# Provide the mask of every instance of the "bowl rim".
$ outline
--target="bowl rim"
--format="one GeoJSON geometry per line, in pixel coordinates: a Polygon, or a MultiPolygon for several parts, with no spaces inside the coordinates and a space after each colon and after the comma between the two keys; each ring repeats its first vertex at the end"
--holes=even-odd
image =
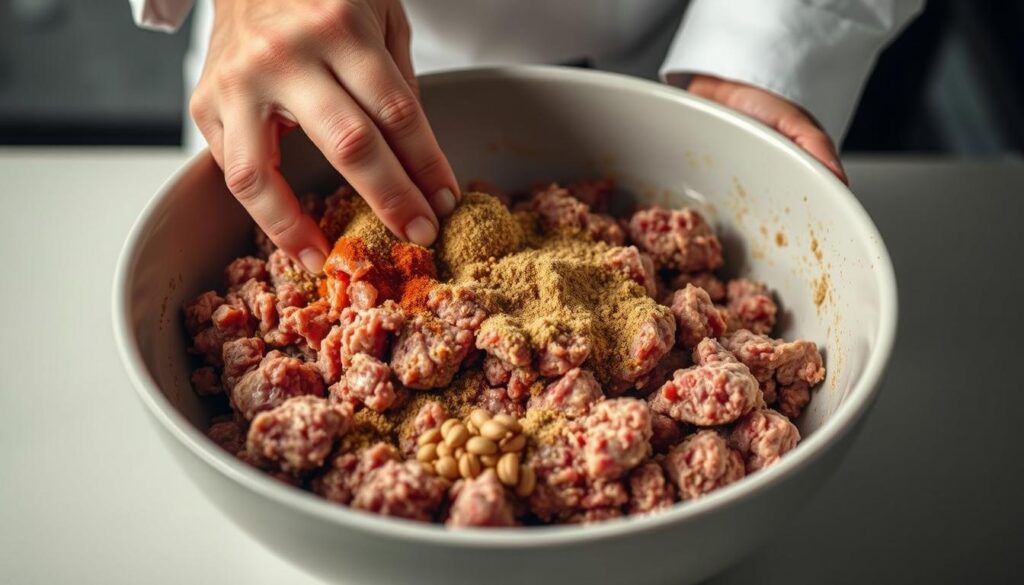
{"type": "Polygon", "coordinates": [[[345,528],[363,531],[380,537],[432,545],[478,548],[531,548],[568,545],[633,536],[712,514],[775,484],[817,460],[849,433],[875,399],[891,355],[896,335],[898,306],[896,281],[891,259],[876,226],[852,192],[827,169],[786,138],[754,120],[676,88],[656,82],[605,72],[544,65],[516,65],[443,71],[419,77],[422,90],[455,82],[508,79],[541,82],[562,81],[594,88],[614,88],[646,93],[696,109],[742,129],[771,147],[784,149],[799,164],[826,180],[834,198],[876,259],[873,270],[879,289],[879,329],[862,374],[835,411],[821,426],[776,464],[699,499],[650,515],[616,519],[584,526],[557,525],[516,529],[447,529],[442,525],[380,516],[342,506],[284,484],[247,465],[218,448],[169,403],[145,365],[130,320],[131,282],[141,242],[171,189],[198,166],[215,164],[207,149],[195,155],[162,185],[133,224],[119,257],[114,277],[112,301],[113,328],[118,352],[136,393],[159,424],[191,453],[242,488],[305,515],[345,528]]]}

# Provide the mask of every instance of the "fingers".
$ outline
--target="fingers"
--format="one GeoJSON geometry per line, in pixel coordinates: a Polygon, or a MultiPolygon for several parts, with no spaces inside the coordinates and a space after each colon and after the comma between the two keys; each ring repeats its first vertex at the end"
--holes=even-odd
{"type": "Polygon", "coordinates": [[[433,210],[394,154],[375,123],[349,95],[342,89],[328,72],[324,71],[321,75],[310,75],[297,91],[289,92],[284,105],[296,118],[306,133],[332,164],[363,197],[382,221],[398,236],[423,246],[429,246],[437,236],[438,222],[433,210]]]}
{"type": "Polygon", "coordinates": [[[823,164],[845,184],[849,184],[848,178],[840,162],[835,148],[830,138],[805,114],[797,108],[796,112],[779,120],[778,130],[792,140],[809,154],[823,164]]]}
{"type": "Polygon", "coordinates": [[[442,151],[416,96],[410,88],[408,81],[412,77],[411,60],[407,57],[409,44],[398,39],[391,44],[396,45],[395,54],[370,47],[351,50],[330,59],[333,71],[351,97],[377,126],[410,178],[427,198],[437,215],[446,216],[453,210],[459,198],[459,188],[453,171],[442,151]]]}
{"type": "Polygon", "coordinates": [[[273,242],[312,273],[320,273],[329,249],[326,239],[312,218],[303,212],[293,193],[278,170],[277,129],[258,108],[246,105],[239,105],[223,109],[223,146],[222,163],[226,183],[229,189],[273,242]]]}

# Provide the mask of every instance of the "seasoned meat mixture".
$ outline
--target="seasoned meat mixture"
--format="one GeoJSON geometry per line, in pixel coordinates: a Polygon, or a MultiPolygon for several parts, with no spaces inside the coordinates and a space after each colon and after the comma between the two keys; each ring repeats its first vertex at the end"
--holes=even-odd
{"type": "Polygon", "coordinates": [[[437,244],[431,250],[396,240],[352,189],[344,187],[327,197],[304,196],[303,207],[336,243],[321,275],[311,276],[257,230],[252,255],[235,259],[225,268],[223,288],[201,292],[183,308],[183,322],[195,363],[191,381],[197,394],[223,410],[206,431],[214,444],[279,480],[338,504],[372,513],[441,524],[453,529],[597,522],[629,515],[652,514],[695,499],[773,464],[797,445],[801,435],[794,424],[827,372],[814,342],[773,338],[778,309],[771,289],[762,281],[723,278],[724,252],[712,225],[695,209],[644,208],[622,218],[609,215],[616,185],[606,178],[569,184],[538,183],[526,194],[508,194],[480,181],[442,225],[437,244]]]}

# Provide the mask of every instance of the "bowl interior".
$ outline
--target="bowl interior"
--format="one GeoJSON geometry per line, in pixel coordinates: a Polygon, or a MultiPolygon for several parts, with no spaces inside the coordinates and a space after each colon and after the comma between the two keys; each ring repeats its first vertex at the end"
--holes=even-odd
{"type": "MultiPolygon", "coordinates": [[[[637,200],[671,206],[692,205],[706,213],[726,243],[727,273],[765,280],[775,291],[781,307],[780,336],[817,341],[824,353],[829,374],[798,423],[804,435],[813,435],[841,406],[858,383],[875,346],[887,344],[886,320],[894,320],[887,256],[867,216],[826,171],[759,126],[674,89],[605,74],[549,68],[440,73],[422,79],[423,98],[431,123],[461,182],[485,178],[507,189],[524,188],[537,179],[566,180],[610,175],[637,200]]],[[[211,412],[191,389],[181,312],[182,303],[203,290],[222,287],[223,268],[234,258],[250,251],[252,223],[224,187],[222,174],[205,152],[177,175],[153,204],[127,261],[127,316],[146,369],[170,404],[195,425],[204,429],[211,412]]],[[[325,191],[338,182],[338,177],[299,133],[292,134],[283,147],[283,171],[297,192],[325,191]]]]}

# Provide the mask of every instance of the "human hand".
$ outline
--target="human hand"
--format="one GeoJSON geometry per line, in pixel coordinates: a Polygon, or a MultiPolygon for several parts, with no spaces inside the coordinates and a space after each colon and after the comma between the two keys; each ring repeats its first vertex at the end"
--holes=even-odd
{"type": "Polygon", "coordinates": [[[848,179],[843,169],[832,141],[804,110],[795,104],[776,94],[750,85],[699,74],[694,76],[688,88],[691,93],[716,102],[760,121],[790,139],[833,172],[842,181],[848,185],[848,179]]]}
{"type": "Polygon", "coordinates": [[[432,243],[438,232],[438,217],[451,213],[459,196],[458,183],[420,107],[409,48],[410,31],[400,0],[216,0],[214,25],[203,73],[190,102],[190,112],[210,146],[211,153],[224,172],[226,184],[273,242],[312,272],[319,272],[329,251],[328,241],[311,218],[303,213],[293,193],[279,172],[279,138],[288,129],[299,126],[396,236],[424,246],[432,243]]]}

